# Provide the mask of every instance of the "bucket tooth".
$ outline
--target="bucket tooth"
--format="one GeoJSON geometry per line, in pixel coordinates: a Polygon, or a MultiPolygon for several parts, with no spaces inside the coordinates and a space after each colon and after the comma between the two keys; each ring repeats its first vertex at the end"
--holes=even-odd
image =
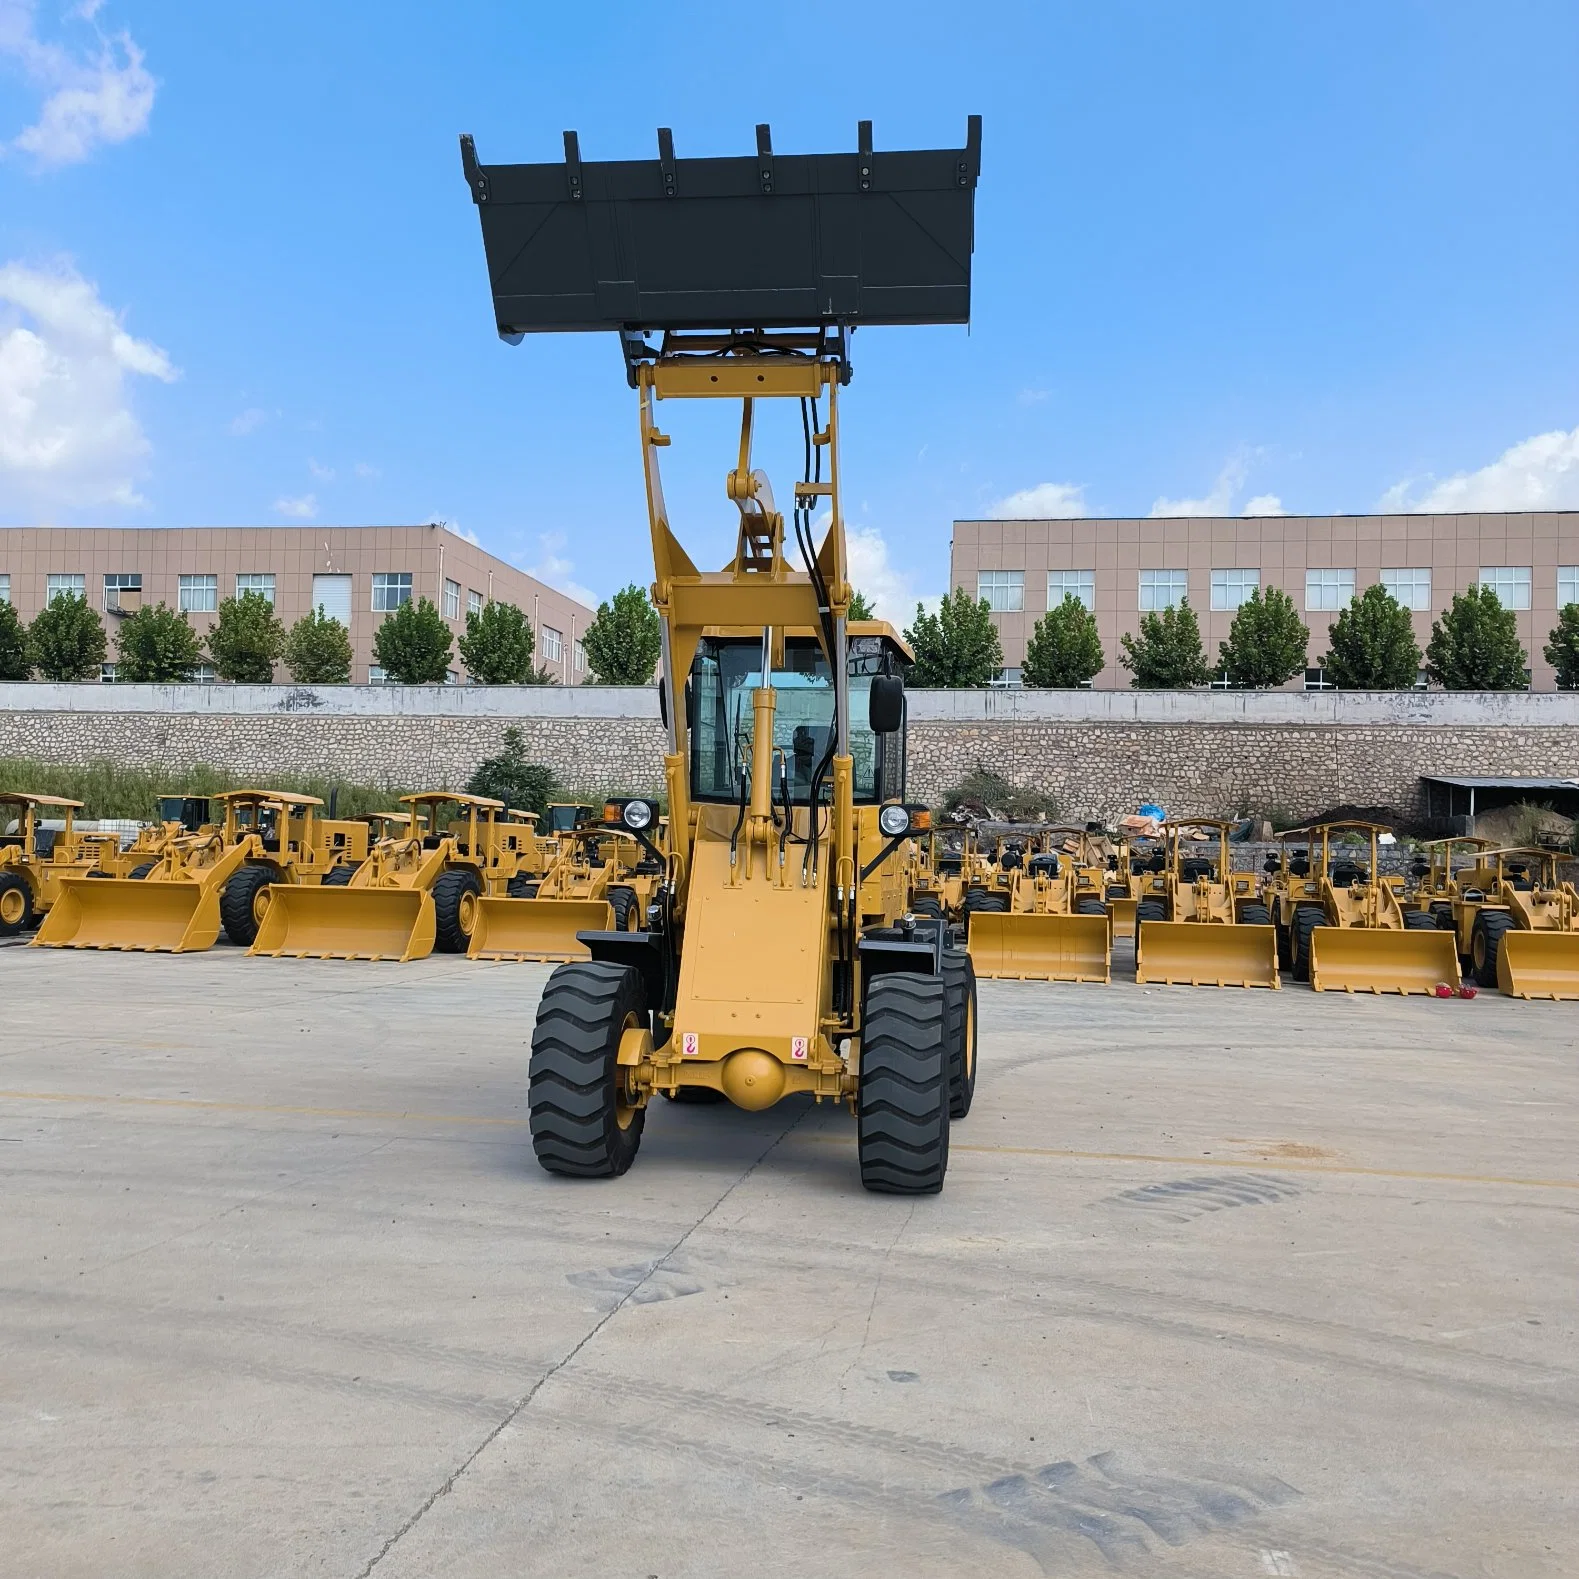
{"type": "Polygon", "coordinates": [[[1505,994],[1527,999],[1579,1000],[1579,932],[1509,930],[1502,935],[1498,952],[1497,971],[1499,990],[1505,994]]]}
{"type": "Polygon", "coordinates": [[[1136,946],[1136,978],[1138,983],[1279,989],[1275,931],[1271,926],[1197,922],[1170,922],[1149,920],[1139,924],[1136,946]]]}
{"type": "Polygon", "coordinates": [[[433,952],[437,932],[432,894],[415,888],[276,885],[249,953],[277,957],[407,961],[425,958],[433,952]]]}
{"type": "Polygon", "coordinates": [[[585,961],[591,958],[590,950],[576,938],[579,931],[610,931],[614,926],[613,909],[607,900],[484,897],[478,901],[477,915],[468,949],[470,959],[555,962],[585,961]]]}
{"type": "Polygon", "coordinates": [[[1006,979],[1107,983],[1110,979],[1109,921],[1106,915],[976,912],[971,913],[968,929],[968,948],[977,976],[1006,979]]]}
{"type": "Polygon", "coordinates": [[[1317,926],[1311,934],[1310,981],[1315,991],[1334,991],[1430,995],[1439,983],[1459,984],[1461,973],[1454,934],[1442,931],[1346,927],[1317,926]]]}

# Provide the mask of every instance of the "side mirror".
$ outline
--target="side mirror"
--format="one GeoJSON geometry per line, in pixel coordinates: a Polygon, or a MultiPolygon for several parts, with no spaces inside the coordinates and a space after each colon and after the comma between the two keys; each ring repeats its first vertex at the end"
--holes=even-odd
{"type": "Polygon", "coordinates": [[[873,677],[869,693],[869,725],[873,732],[880,735],[895,733],[902,727],[904,715],[904,682],[899,676],[881,675],[873,677]]]}

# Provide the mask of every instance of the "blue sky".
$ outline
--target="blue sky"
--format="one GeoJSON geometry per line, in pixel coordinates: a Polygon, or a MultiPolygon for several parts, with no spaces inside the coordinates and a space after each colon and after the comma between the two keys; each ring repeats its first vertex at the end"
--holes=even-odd
{"type": "MultiPolygon", "coordinates": [[[[476,218],[460,175],[456,134],[471,130],[487,162],[557,159],[568,126],[589,158],[651,155],[657,125],[672,125],[679,154],[748,153],[760,119],[782,152],[852,147],[857,119],[873,119],[878,146],[955,146],[972,110],[985,116],[972,329],[868,330],[843,410],[849,518],[859,575],[895,614],[946,584],[950,520],[973,515],[1368,511],[1378,508],[1579,507],[1579,4],[1554,3],[1143,3],[672,5],[304,4],[194,6],[187,0],[0,1],[0,524],[222,524],[446,521],[508,559],[596,596],[651,576],[631,397],[613,344],[591,336],[541,337],[509,349],[494,338],[476,218]]],[[[703,559],[721,562],[731,545],[729,420],[685,410],[666,460],[672,514],[703,559]]],[[[783,480],[797,464],[799,434],[770,431],[760,459],[783,480]]]]}

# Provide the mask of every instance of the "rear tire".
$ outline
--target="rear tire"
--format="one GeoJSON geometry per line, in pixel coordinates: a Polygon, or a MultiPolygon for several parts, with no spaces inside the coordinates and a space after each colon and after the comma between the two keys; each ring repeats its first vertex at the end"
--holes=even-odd
{"type": "Polygon", "coordinates": [[[948,1053],[949,1117],[955,1120],[966,1118],[972,1105],[976,1081],[978,1041],[977,1018],[977,988],[973,962],[965,950],[947,949],[943,956],[942,977],[945,987],[946,1040],[948,1053]]]}
{"type": "Polygon", "coordinates": [[[128,874],[128,880],[145,880],[158,863],[150,861],[142,863],[132,869],[128,874]]]}
{"type": "Polygon", "coordinates": [[[476,919],[476,902],[482,892],[482,882],[475,872],[466,867],[444,872],[433,885],[433,896],[435,911],[435,949],[447,953],[466,953],[476,919]]]}
{"type": "Polygon", "coordinates": [[[615,931],[624,932],[631,930],[630,919],[637,906],[637,898],[635,892],[626,886],[610,887],[607,896],[613,911],[613,923],[615,931]]]}
{"type": "Polygon", "coordinates": [[[1471,970],[1477,985],[1486,988],[1496,988],[1498,984],[1497,964],[1502,938],[1512,925],[1511,918],[1506,912],[1482,910],[1477,915],[1472,932],[1471,947],[1471,970]]]}
{"type": "Polygon", "coordinates": [[[34,923],[31,887],[17,872],[0,872],[0,937],[14,937],[34,923]]]}
{"type": "Polygon", "coordinates": [[[913,915],[941,919],[943,915],[941,904],[936,897],[929,895],[923,895],[912,900],[910,910],[913,915]]]}
{"type": "Polygon", "coordinates": [[[1440,930],[1455,932],[1456,927],[1451,904],[1439,903],[1431,906],[1431,913],[1436,927],[1440,930]]]}
{"type": "Polygon", "coordinates": [[[538,881],[519,874],[510,879],[507,885],[507,897],[514,898],[536,898],[538,894],[540,885],[538,881]]]}
{"type": "Polygon", "coordinates": [[[1266,926],[1271,924],[1271,914],[1265,905],[1257,903],[1243,905],[1240,912],[1240,924],[1266,926]]]}
{"type": "Polygon", "coordinates": [[[355,874],[356,865],[342,864],[331,868],[324,876],[322,880],[322,886],[329,887],[347,886],[355,874]]]}
{"type": "Polygon", "coordinates": [[[1161,921],[1166,920],[1166,908],[1163,902],[1159,900],[1144,900],[1137,903],[1136,920],[1137,924],[1147,921],[1161,921]]]}
{"type": "Polygon", "coordinates": [[[263,896],[266,889],[278,879],[278,874],[269,867],[250,864],[241,867],[228,881],[220,898],[220,914],[223,928],[230,942],[235,946],[247,948],[255,941],[266,900],[263,896]]]}
{"type": "Polygon", "coordinates": [[[1431,913],[1417,910],[1404,911],[1405,930],[1439,930],[1437,920],[1431,913]]]}
{"type": "Polygon", "coordinates": [[[1328,925],[1324,911],[1308,906],[1296,910],[1293,926],[1292,955],[1292,972],[1296,980],[1309,983],[1311,977],[1310,959],[1311,947],[1311,937],[1316,927],[1328,925]]]}
{"type": "Polygon", "coordinates": [[[1076,900],[1074,907],[1074,914],[1084,915],[1105,916],[1107,911],[1100,900],[1093,897],[1084,897],[1076,900]]]}
{"type": "Polygon", "coordinates": [[[615,1177],[627,1172],[639,1149],[646,1111],[623,1100],[618,1054],[624,1029],[646,1023],[647,1005],[640,972],[627,966],[595,961],[559,965],[541,996],[532,1042],[529,1082],[530,1123],[534,1153],[542,1168],[552,1173],[584,1177],[615,1177]]]}
{"type": "Polygon", "coordinates": [[[861,1041],[858,1104],[858,1150],[863,1186],[875,1192],[912,1195],[940,1192],[946,1174],[949,1143],[949,1070],[944,979],[897,972],[879,975],[868,987],[861,1041]]]}
{"type": "Polygon", "coordinates": [[[981,888],[974,888],[967,893],[963,907],[967,913],[974,912],[1005,913],[1009,910],[1010,898],[1006,892],[998,892],[981,888]]]}

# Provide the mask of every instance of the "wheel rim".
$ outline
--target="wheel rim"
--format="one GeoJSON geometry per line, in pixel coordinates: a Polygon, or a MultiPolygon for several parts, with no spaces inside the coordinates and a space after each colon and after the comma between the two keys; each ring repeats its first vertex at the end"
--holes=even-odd
{"type": "MultiPolygon", "coordinates": [[[[622,1130],[629,1130],[638,1110],[638,1104],[633,1100],[629,1085],[633,1072],[628,1066],[616,1064],[615,1075],[615,1115],[617,1126],[622,1130]]],[[[621,1029],[621,1039],[626,1031],[641,1028],[640,1018],[633,1012],[626,1016],[621,1029]]]]}
{"type": "Polygon", "coordinates": [[[15,925],[21,921],[25,913],[25,898],[21,889],[9,888],[0,893],[0,924],[15,925]]]}
{"type": "Polygon", "coordinates": [[[966,1012],[964,1030],[963,1072],[967,1086],[973,1078],[976,1053],[976,1006],[974,994],[967,994],[966,1012]]]}
{"type": "Polygon", "coordinates": [[[1478,928],[1474,935],[1472,943],[1472,961],[1476,970],[1483,970],[1485,966],[1486,946],[1485,933],[1478,928]]]}
{"type": "Polygon", "coordinates": [[[253,920],[257,923],[261,923],[270,901],[271,893],[269,885],[265,884],[258,889],[253,898],[252,907],[253,920]]]}
{"type": "Polygon", "coordinates": [[[477,896],[468,890],[461,896],[457,910],[457,919],[460,930],[465,936],[470,936],[473,930],[477,912],[477,896]]]}

